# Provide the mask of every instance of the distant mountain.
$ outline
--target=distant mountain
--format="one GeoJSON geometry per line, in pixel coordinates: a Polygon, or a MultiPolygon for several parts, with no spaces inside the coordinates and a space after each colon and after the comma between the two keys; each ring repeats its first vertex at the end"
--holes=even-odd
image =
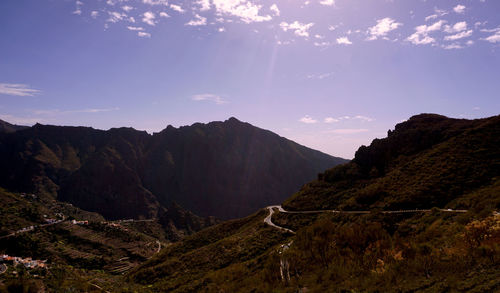
{"type": "Polygon", "coordinates": [[[480,207],[500,208],[497,194],[491,191],[500,185],[500,116],[477,120],[453,119],[433,114],[422,114],[412,117],[407,121],[396,125],[395,130],[389,132],[387,138],[374,140],[370,146],[361,146],[350,163],[330,169],[319,176],[319,180],[307,184],[297,193],[283,204],[288,208],[297,210],[319,208],[352,209],[407,209],[441,207],[468,208],[475,206],[480,207]]]}
{"type": "Polygon", "coordinates": [[[26,130],[0,134],[0,185],[14,191],[48,194],[86,210],[98,212],[108,218],[143,218],[160,217],[173,202],[202,217],[213,216],[224,219],[243,216],[269,204],[280,202],[288,197],[304,183],[316,177],[318,172],[347,161],[305,147],[270,132],[232,118],[226,121],[175,128],[171,126],[160,132],[152,135],[129,128],[112,129],[105,131],[84,127],[62,127],[37,124],[26,130]]]}
{"type": "Polygon", "coordinates": [[[16,131],[29,128],[28,126],[23,126],[11,124],[5,121],[1,120],[0,121],[0,133],[7,133],[16,132],[16,131]]]}

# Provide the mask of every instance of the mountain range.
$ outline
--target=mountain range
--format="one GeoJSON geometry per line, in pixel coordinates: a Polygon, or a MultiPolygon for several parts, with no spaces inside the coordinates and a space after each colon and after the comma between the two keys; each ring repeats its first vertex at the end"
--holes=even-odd
{"type": "Polygon", "coordinates": [[[142,285],[154,292],[497,292],[500,288],[500,178],[500,116],[473,120],[449,118],[434,114],[421,114],[399,124],[382,139],[376,139],[368,146],[361,146],[351,162],[328,169],[284,201],[281,208],[262,210],[246,218],[221,223],[198,232],[169,247],[128,274],[128,282],[142,285]]]}
{"type": "Polygon", "coordinates": [[[68,127],[37,124],[31,127],[21,127],[2,122],[2,132],[0,136],[0,185],[12,191],[45,194],[89,211],[97,212],[110,219],[137,218],[161,218],[169,206],[175,203],[199,216],[226,219],[245,216],[267,205],[280,202],[287,198],[303,184],[315,178],[317,174],[327,168],[347,161],[305,147],[270,132],[240,121],[234,117],[223,122],[199,123],[178,128],[170,126],[158,133],[150,134],[130,128],[116,128],[106,131],[85,127],[68,127]]]}

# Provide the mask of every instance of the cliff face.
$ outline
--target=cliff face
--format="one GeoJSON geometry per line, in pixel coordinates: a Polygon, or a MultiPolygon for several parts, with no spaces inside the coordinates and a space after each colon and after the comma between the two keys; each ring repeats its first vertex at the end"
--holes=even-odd
{"type": "Polygon", "coordinates": [[[48,193],[84,209],[98,212],[109,218],[148,217],[159,216],[173,202],[201,216],[214,216],[218,218],[230,218],[244,216],[268,204],[280,202],[289,196],[304,183],[316,177],[317,173],[345,161],[304,147],[270,132],[232,118],[224,122],[215,122],[176,128],[170,126],[159,133],[152,135],[129,128],[122,128],[105,131],[82,127],[64,127],[37,125],[24,130],[0,135],[0,161],[2,165],[0,184],[12,190],[48,193]]]}

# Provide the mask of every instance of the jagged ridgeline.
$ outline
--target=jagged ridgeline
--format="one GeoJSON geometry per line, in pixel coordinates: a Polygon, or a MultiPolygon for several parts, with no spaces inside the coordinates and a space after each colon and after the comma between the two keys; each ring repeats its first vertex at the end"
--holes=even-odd
{"type": "Polygon", "coordinates": [[[318,172],[347,161],[305,147],[270,132],[232,118],[226,121],[175,128],[171,126],[153,135],[130,128],[121,128],[105,131],[84,127],[64,127],[35,124],[31,129],[3,123],[0,138],[0,185],[12,191],[46,194],[71,203],[83,209],[97,212],[110,219],[159,217],[174,202],[200,216],[213,216],[224,219],[245,216],[268,204],[280,202],[291,195],[304,183],[316,177],[318,172]]]}
{"type": "Polygon", "coordinates": [[[163,250],[149,261],[131,271],[127,276],[128,281],[150,288],[152,292],[497,292],[500,288],[500,180],[500,116],[476,120],[452,119],[437,115],[421,114],[397,125],[387,138],[374,140],[371,145],[359,147],[354,160],[346,164],[332,168],[319,175],[317,179],[305,185],[282,205],[285,210],[262,210],[246,218],[220,223],[187,237],[163,250]],[[335,212],[320,211],[329,209],[342,210],[352,212],[335,212]],[[286,210],[305,211],[287,214],[286,210]],[[274,225],[264,221],[270,218],[274,225]]]}
{"type": "Polygon", "coordinates": [[[305,185],[301,190],[284,202],[284,207],[292,210],[325,209],[364,210],[377,208],[388,210],[441,207],[460,208],[499,208],[500,162],[500,116],[477,120],[453,119],[433,114],[421,114],[397,125],[394,131],[389,131],[387,138],[374,140],[369,147],[361,146],[350,163],[327,170],[317,180],[305,185]]]}

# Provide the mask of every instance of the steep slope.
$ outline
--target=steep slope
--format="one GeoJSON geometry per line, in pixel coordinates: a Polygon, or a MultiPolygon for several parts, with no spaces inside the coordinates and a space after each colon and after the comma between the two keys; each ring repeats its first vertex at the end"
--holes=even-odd
{"type": "Polygon", "coordinates": [[[422,114],[396,126],[385,139],[375,140],[367,147],[360,147],[353,161],[326,171],[318,179],[307,184],[283,205],[284,209],[310,211],[303,213],[287,213],[276,209],[271,216],[272,223],[297,232],[292,234],[275,226],[266,225],[265,218],[270,214],[266,209],[248,218],[226,222],[201,231],[170,247],[130,273],[129,280],[152,290],[174,292],[434,292],[497,292],[500,288],[500,187],[500,116],[475,120],[453,119],[431,114],[422,114]],[[321,209],[370,210],[364,213],[332,213],[321,209]],[[428,208],[424,211],[402,211],[399,210],[428,208]],[[466,212],[447,209],[463,208],[466,212]],[[433,207],[446,207],[442,211],[433,207]]]}
{"type": "Polygon", "coordinates": [[[64,127],[40,125],[12,133],[2,133],[0,137],[0,185],[14,191],[47,194],[86,210],[98,212],[108,218],[149,218],[161,216],[172,201],[204,217],[228,218],[246,215],[268,204],[282,201],[304,183],[314,178],[320,171],[346,161],[304,147],[269,132],[231,118],[224,122],[215,122],[207,124],[196,124],[177,129],[170,126],[161,132],[152,135],[129,128],[121,128],[104,131],[83,127],[64,127]]]}
{"type": "Polygon", "coordinates": [[[476,120],[452,119],[437,115],[423,114],[412,117],[408,121],[397,125],[394,131],[390,131],[387,138],[374,140],[369,147],[360,147],[351,163],[328,170],[320,175],[319,179],[308,184],[283,204],[286,208],[299,210],[319,208],[340,209],[406,209],[440,207],[459,208],[468,208],[479,205],[489,205],[489,208],[499,208],[498,195],[492,194],[478,201],[465,200],[469,194],[492,185],[499,180],[500,168],[500,116],[476,120]]]}
{"type": "Polygon", "coordinates": [[[29,128],[28,126],[23,126],[11,124],[5,121],[1,120],[0,121],[0,133],[9,133],[24,129],[29,128]]]}
{"type": "Polygon", "coordinates": [[[318,171],[346,161],[338,158],[333,158],[285,139],[269,131],[263,130],[232,118],[224,122],[214,122],[207,124],[198,123],[191,126],[177,129],[170,127],[154,136],[151,144],[148,148],[144,179],[144,185],[162,201],[170,199],[201,216],[215,215],[226,219],[247,215],[264,206],[281,201],[289,196],[304,183],[315,177],[318,171]]]}

